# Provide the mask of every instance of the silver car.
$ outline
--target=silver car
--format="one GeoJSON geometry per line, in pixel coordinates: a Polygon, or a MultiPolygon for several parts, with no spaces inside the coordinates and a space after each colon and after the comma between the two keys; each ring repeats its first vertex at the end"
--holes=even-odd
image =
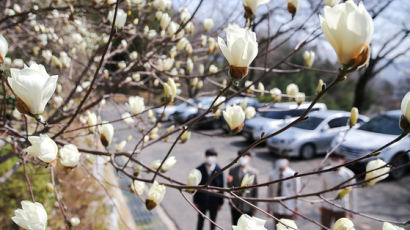
{"type": "MultiPolygon", "coordinates": [[[[347,124],[350,117],[350,112],[329,110],[327,111],[319,111],[310,113],[307,120],[298,123],[282,133],[267,140],[267,145],[270,151],[276,154],[291,157],[297,157],[299,156],[305,159],[313,158],[317,154],[326,153],[335,137],[340,133],[346,131],[348,128],[347,124]]],[[[367,117],[360,115],[358,119],[358,124],[362,123],[368,120],[367,117]]]]}
{"type": "Polygon", "coordinates": [[[214,96],[203,96],[205,97],[200,97],[194,100],[193,104],[196,106],[192,105],[188,105],[186,106],[182,109],[175,112],[174,115],[175,120],[179,123],[183,123],[188,120],[196,116],[200,109],[208,109],[212,103],[215,98],[214,96]]]}
{"type": "MultiPolygon", "coordinates": [[[[190,104],[186,102],[181,102],[175,105],[170,105],[166,106],[165,111],[165,113],[162,119],[162,121],[169,121],[173,120],[174,113],[179,111],[183,111],[186,107],[190,106],[190,104]]],[[[165,107],[161,107],[154,110],[154,113],[157,119],[159,119],[163,112],[164,108],[165,107]]],[[[188,102],[193,103],[193,100],[189,99],[188,102]]]]}
{"type": "MultiPolygon", "coordinates": [[[[336,152],[343,154],[348,161],[356,159],[372,152],[393,140],[402,133],[402,131],[399,126],[399,120],[402,113],[400,110],[392,110],[375,116],[358,128],[347,133],[344,140],[342,135],[337,136],[333,141],[332,145],[335,146],[339,143],[343,142],[336,150],[336,152]]],[[[367,161],[377,158],[381,159],[391,164],[393,169],[409,162],[410,154],[408,151],[410,147],[410,137],[409,135],[399,141],[381,151],[379,155],[372,158],[368,158],[350,167],[357,172],[363,172],[367,161]]],[[[396,170],[391,171],[390,176],[395,179],[405,176],[406,170],[405,166],[396,170]]]]}
{"type": "MultiPolygon", "coordinates": [[[[251,119],[245,121],[245,123],[242,134],[248,141],[254,141],[260,138],[262,133],[269,134],[277,130],[293,121],[305,111],[309,106],[312,102],[305,102],[298,106],[296,102],[287,102],[285,103],[277,103],[273,104],[270,108],[266,109],[262,109],[258,110],[257,116],[251,119]]],[[[322,103],[316,103],[311,111],[318,111],[327,110],[326,104],[322,103]]]]}

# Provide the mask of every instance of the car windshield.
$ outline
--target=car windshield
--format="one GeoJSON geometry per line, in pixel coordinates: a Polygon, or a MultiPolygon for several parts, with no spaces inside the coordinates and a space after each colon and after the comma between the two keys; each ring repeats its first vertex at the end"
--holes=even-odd
{"type": "Polygon", "coordinates": [[[202,107],[208,107],[212,104],[213,100],[214,99],[198,99],[200,100],[195,100],[195,104],[201,104],[202,107]]]}
{"type": "Polygon", "coordinates": [[[392,135],[400,135],[402,132],[399,126],[399,119],[396,117],[384,115],[380,115],[373,118],[369,121],[361,126],[359,129],[361,130],[378,133],[392,135]]]}
{"type": "Polygon", "coordinates": [[[324,120],[323,118],[315,117],[309,117],[308,119],[294,125],[293,127],[297,127],[297,128],[309,130],[313,130],[318,127],[320,123],[324,120]]]}
{"type": "Polygon", "coordinates": [[[290,117],[296,117],[301,115],[305,110],[306,109],[292,109],[292,110],[274,111],[270,111],[264,112],[263,111],[261,115],[264,117],[272,119],[284,119],[290,117]]]}

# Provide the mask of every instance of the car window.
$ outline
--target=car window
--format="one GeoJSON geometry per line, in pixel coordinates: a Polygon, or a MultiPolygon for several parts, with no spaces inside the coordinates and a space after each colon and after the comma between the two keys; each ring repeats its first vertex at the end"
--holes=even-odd
{"type": "Polygon", "coordinates": [[[309,117],[308,119],[298,123],[293,126],[301,129],[312,130],[316,129],[319,125],[324,119],[323,118],[315,117],[309,117]]]}
{"type": "Polygon", "coordinates": [[[362,130],[379,133],[393,135],[400,135],[402,132],[399,126],[399,119],[397,118],[385,115],[380,115],[373,118],[369,121],[361,126],[359,129],[362,130]]]}
{"type": "Polygon", "coordinates": [[[349,120],[349,117],[339,117],[341,118],[336,118],[329,121],[328,124],[330,128],[337,128],[342,127],[347,125],[347,121],[349,120]]]}

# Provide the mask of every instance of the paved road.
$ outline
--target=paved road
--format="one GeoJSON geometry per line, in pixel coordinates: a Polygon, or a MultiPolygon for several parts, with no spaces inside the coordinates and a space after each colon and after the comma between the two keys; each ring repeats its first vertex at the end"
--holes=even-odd
{"type": "MultiPolygon", "coordinates": [[[[216,130],[210,131],[204,131],[208,134],[217,134],[218,136],[207,136],[193,133],[190,142],[183,144],[178,144],[172,153],[176,158],[178,163],[166,174],[181,181],[185,181],[188,173],[191,169],[196,167],[204,161],[204,151],[211,146],[219,152],[218,162],[221,166],[225,165],[235,157],[238,150],[247,146],[247,144],[241,136],[224,136],[223,132],[216,130]]],[[[372,187],[364,189],[358,189],[359,201],[358,207],[359,211],[378,217],[389,220],[405,220],[410,218],[410,176],[407,176],[398,181],[391,181],[389,180],[379,183],[372,187]]],[[[168,189],[162,204],[164,209],[180,230],[190,230],[195,229],[197,216],[196,213],[176,190],[168,189]]],[[[267,151],[266,147],[257,147],[253,152],[255,153],[251,165],[259,170],[258,182],[263,182],[268,180],[268,174],[272,167],[275,157],[267,151]]],[[[153,160],[160,159],[165,155],[176,135],[173,135],[169,143],[165,143],[161,142],[148,148],[141,154],[140,159],[147,164],[153,160]]],[[[294,170],[300,173],[310,171],[318,165],[321,159],[317,158],[312,160],[292,160],[291,165],[294,170]]],[[[382,223],[356,216],[354,219],[356,229],[361,230],[381,229],[382,223]]],[[[225,203],[222,210],[218,215],[217,223],[226,229],[231,229],[231,222],[228,203],[225,203]]],[[[129,135],[135,135],[132,129],[128,129],[124,122],[115,123],[116,131],[114,140],[118,142],[124,139],[129,135]]],[[[307,202],[301,202],[302,206],[300,209],[304,215],[319,221],[318,206],[307,202]]],[[[319,176],[313,176],[310,178],[304,178],[302,182],[311,179],[304,192],[313,192],[320,188],[319,176]]],[[[296,222],[301,229],[320,229],[315,225],[300,218],[296,222]]],[[[259,191],[260,197],[266,197],[267,189],[262,187],[259,191]]],[[[135,143],[135,137],[133,141],[127,144],[126,150],[132,149],[135,143]]],[[[119,116],[112,113],[103,117],[106,119],[112,119],[119,116]]],[[[268,222],[268,229],[274,229],[272,222],[268,222]]],[[[263,214],[259,213],[256,215],[267,220],[263,214]]],[[[262,208],[266,209],[266,204],[258,204],[262,208]]],[[[306,200],[317,200],[314,196],[306,200]]],[[[209,229],[207,222],[204,229],[209,229]]],[[[167,128],[167,123],[162,125],[167,128]]]]}

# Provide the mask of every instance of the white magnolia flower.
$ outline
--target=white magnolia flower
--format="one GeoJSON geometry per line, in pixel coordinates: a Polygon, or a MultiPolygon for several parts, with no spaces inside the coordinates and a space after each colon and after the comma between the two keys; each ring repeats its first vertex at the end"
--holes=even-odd
{"type": "Polygon", "coordinates": [[[134,122],[133,118],[131,114],[127,112],[123,113],[121,116],[121,120],[122,118],[124,122],[129,125],[134,123],[134,122]]]}
{"type": "MultiPolygon", "coordinates": [[[[176,158],[174,156],[170,156],[170,157],[166,159],[160,170],[163,173],[167,172],[170,168],[176,164],[176,158]]],[[[163,160],[154,160],[149,166],[155,170],[157,170],[159,168],[162,161],[163,160]]]]}
{"type": "Polygon", "coordinates": [[[281,101],[282,95],[282,93],[280,89],[278,88],[274,88],[270,90],[270,93],[275,102],[281,101]]]}
{"type": "Polygon", "coordinates": [[[242,214],[238,221],[237,225],[236,226],[232,226],[233,230],[266,230],[266,228],[264,226],[266,221],[262,219],[256,217],[252,217],[246,214],[242,214]]]}
{"type": "Polygon", "coordinates": [[[307,67],[311,67],[312,66],[315,59],[315,52],[313,51],[305,51],[303,55],[304,60],[305,64],[307,67]]]}
{"type": "Polygon", "coordinates": [[[32,155],[37,157],[41,160],[47,163],[49,163],[57,158],[58,149],[57,145],[48,135],[44,134],[40,134],[40,136],[29,136],[28,139],[31,145],[27,149],[26,147],[25,151],[32,155]]]}
{"type": "Polygon", "coordinates": [[[367,185],[373,185],[379,181],[386,179],[389,175],[390,168],[384,161],[380,159],[375,159],[377,160],[373,160],[367,163],[366,168],[366,173],[365,180],[371,179],[373,179],[369,181],[368,180],[367,185]]]}
{"type": "Polygon", "coordinates": [[[305,93],[299,92],[296,94],[295,100],[299,106],[301,104],[305,101],[305,93]]]}
{"type": "Polygon", "coordinates": [[[157,180],[156,182],[155,180],[148,193],[148,195],[146,201],[146,208],[149,210],[151,210],[161,203],[160,202],[163,200],[166,191],[166,187],[163,185],[158,184],[157,180]]]}
{"type": "Polygon", "coordinates": [[[183,132],[183,133],[180,138],[181,142],[181,143],[185,143],[189,140],[191,136],[191,132],[186,130],[184,131],[183,132]]]}
{"type": "Polygon", "coordinates": [[[47,213],[42,204],[37,202],[32,202],[25,200],[21,202],[22,209],[18,209],[14,211],[14,215],[16,215],[11,218],[14,223],[15,223],[21,227],[28,230],[45,230],[47,226],[47,213]]]}
{"type": "Polygon", "coordinates": [[[114,133],[114,128],[112,124],[108,123],[106,122],[108,121],[103,121],[101,126],[99,126],[100,138],[100,139],[102,143],[105,147],[108,147],[112,140],[114,133]]]}
{"type": "Polygon", "coordinates": [[[173,79],[172,78],[168,78],[168,82],[163,84],[164,93],[166,100],[172,102],[176,96],[177,94],[177,87],[173,79]]]}
{"type": "Polygon", "coordinates": [[[299,89],[297,85],[293,83],[292,83],[288,85],[286,89],[286,94],[291,97],[292,97],[296,96],[299,91],[299,89]]]}
{"type": "Polygon", "coordinates": [[[203,22],[205,30],[208,31],[211,29],[212,29],[212,28],[214,24],[213,19],[209,18],[205,18],[203,22]]]}
{"type": "Polygon", "coordinates": [[[351,111],[350,120],[349,118],[349,123],[350,127],[352,127],[356,125],[358,119],[359,113],[358,108],[356,107],[352,107],[351,111]]]}
{"type": "Polygon", "coordinates": [[[323,88],[323,86],[326,86],[322,79],[320,79],[318,83],[318,85],[316,91],[318,94],[322,92],[323,88]]]}
{"type": "Polygon", "coordinates": [[[186,67],[187,73],[191,73],[194,67],[194,64],[191,58],[188,58],[187,60],[186,67]]]}
{"type": "Polygon", "coordinates": [[[137,96],[132,97],[132,96],[128,98],[128,102],[127,106],[130,111],[135,115],[135,114],[139,114],[141,113],[145,110],[144,99],[144,98],[137,96]]]}
{"type": "MultiPolygon", "coordinates": [[[[187,185],[190,186],[197,186],[201,182],[202,176],[201,172],[197,169],[193,169],[189,172],[188,176],[187,185]]],[[[194,193],[196,191],[193,189],[187,189],[186,191],[190,193],[194,193]]]]}
{"type": "Polygon", "coordinates": [[[370,49],[369,45],[372,37],[374,28],[373,21],[371,17],[361,1],[358,6],[351,0],[344,2],[333,7],[325,6],[324,9],[324,18],[320,15],[320,21],[323,32],[328,40],[330,42],[337,54],[339,63],[347,67],[359,68],[367,64],[370,57],[370,49]]]}
{"type": "Polygon", "coordinates": [[[180,18],[182,23],[186,23],[191,17],[192,16],[186,8],[182,8],[180,11],[180,18]]]}
{"type": "Polygon", "coordinates": [[[164,31],[167,28],[170,23],[171,19],[169,15],[167,14],[169,13],[164,13],[161,15],[160,22],[160,26],[164,31]]]}
{"type": "Polygon", "coordinates": [[[340,0],[324,0],[324,4],[327,6],[332,7],[338,4],[339,4],[340,0]]]}
{"type": "Polygon", "coordinates": [[[410,125],[410,91],[406,93],[406,94],[403,98],[401,104],[401,112],[404,117],[407,121],[410,125]]]}
{"type": "Polygon", "coordinates": [[[249,186],[253,184],[254,183],[255,175],[253,175],[245,174],[241,182],[241,187],[245,186],[249,186]]]}
{"type": "Polygon", "coordinates": [[[64,100],[61,96],[57,95],[59,96],[55,96],[53,99],[55,103],[56,107],[60,107],[62,104],[64,100]]]}
{"type": "Polygon", "coordinates": [[[127,142],[126,140],[122,140],[118,145],[117,143],[116,150],[117,152],[121,152],[124,148],[126,146],[127,142]]]}
{"type": "Polygon", "coordinates": [[[255,15],[257,10],[258,6],[269,3],[271,1],[269,0],[243,0],[243,3],[246,13],[250,12],[252,14],[250,15],[255,15]]]}
{"type": "Polygon", "coordinates": [[[296,230],[298,229],[296,224],[294,220],[289,219],[281,218],[277,224],[276,225],[276,230],[296,230]]]}
{"type": "Polygon", "coordinates": [[[72,217],[71,219],[70,217],[70,222],[72,226],[78,226],[80,223],[80,218],[76,217],[72,217]]]}
{"type": "Polygon", "coordinates": [[[232,130],[238,129],[239,132],[242,129],[244,120],[245,118],[245,114],[243,110],[240,106],[236,105],[230,105],[232,106],[227,106],[225,111],[223,111],[223,116],[228,125],[231,131],[232,130]]]}
{"type": "Polygon", "coordinates": [[[218,72],[218,67],[214,66],[216,65],[211,64],[209,68],[209,73],[213,74],[217,72],[218,72]]]}
{"type": "Polygon", "coordinates": [[[388,222],[384,222],[383,225],[382,230],[405,230],[405,229],[389,223],[388,222]]]}
{"type": "Polygon", "coordinates": [[[334,225],[333,230],[355,230],[353,222],[347,218],[341,218],[337,220],[334,225]]]}
{"type": "Polygon", "coordinates": [[[254,107],[250,106],[246,108],[245,111],[245,117],[246,119],[250,119],[254,117],[256,115],[256,111],[254,107]]]}
{"type": "Polygon", "coordinates": [[[138,52],[136,51],[132,51],[134,52],[131,52],[129,56],[131,60],[136,60],[138,57],[138,52]]]}
{"type": "Polygon", "coordinates": [[[6,39],[5,39],[3,35],[0,34],[0,63],[3,63],[5,59],[5,57],[8,51],[8,43],[6,39]]]}
{"type": "Polygon", "coordinates": [[[42,57],[45,59],[47,63],[50,62],[51,58],[53,55],[51,50],[43,50],[42,53],[42,57]]]}
{"type": "MultiPolygon", "coordinates": [[[[116,27],[123,27],[125,25],[127,17],[127,13],[123,10],[118,8],[117,13],[115,24],[116,27]]],[[[108,20],[112,23],[114,19],[115,10],[111,10],[108,15],[108,20]]]]}
{"type": "Polygon", "coordinates": [[[131,190],[135,193],[139,195],[142,195],[145,187],[145,182],[136,180],[135,179],[132,183],[131,181],[131,190]]]}
{"type": "Polygon", "coordinates": [[[229,63],[230,67],[230,74],[234,79],[239,80],[246,76],[248,71],[248,67],[257,55],[258,51],[258,44],[256,40],[256,35],[253,31],[242,28],[235,24],[231,24],[225,29],[227,40],[227,44],[223,39],[218,36],[218,41],[219,47],[225,57],[229,63]]]}
{"type": "Polygon", "coordinates": [[[38,114],[43,112],[47,103],[52,96],[56,88],[58,77],[57,75],[49,76],[45,69],[43,65],[39,65],[33,62],[29,67],[26,66],[21,70],[13,68],[10,69],[11,77],[8,78],[9,85],[18,98],[17,107],[21,113],[27,114],[29,113],[34,114],[38,114]]]}
{"type": "Polygon", "coordinates": [[[250,100],[246,97],[244,98],[243,99],[240,104],[240,107],[244,110],[246,110],[248,104],[248,100],[250,100]]]}
{"type": "Polygon", "coordinates": [[[63,166],[70,167],[75,167],[79,163],[80,157],[81,154],[79,152],[76,146],[72,144],[66,144],[68,145],[64,145],[62,149],[61,147],[59,154],[60,154],[60,162],[63,166]]]}
{"type": "Polygon", "coordinates": [[[87,123],[89,127],[89,131],[92,132],[94,131],[95,127],[96,126],[98,122],[97,115],[93,112],[87,111],[87,123]]]}
{"type": "Polygon", "coordinates": [[[287,2],[287,8],[288,12],[292,15],[292,19],[294,17],[299,8],[300,2],[300,0],[286,0],[287,2]]]}

